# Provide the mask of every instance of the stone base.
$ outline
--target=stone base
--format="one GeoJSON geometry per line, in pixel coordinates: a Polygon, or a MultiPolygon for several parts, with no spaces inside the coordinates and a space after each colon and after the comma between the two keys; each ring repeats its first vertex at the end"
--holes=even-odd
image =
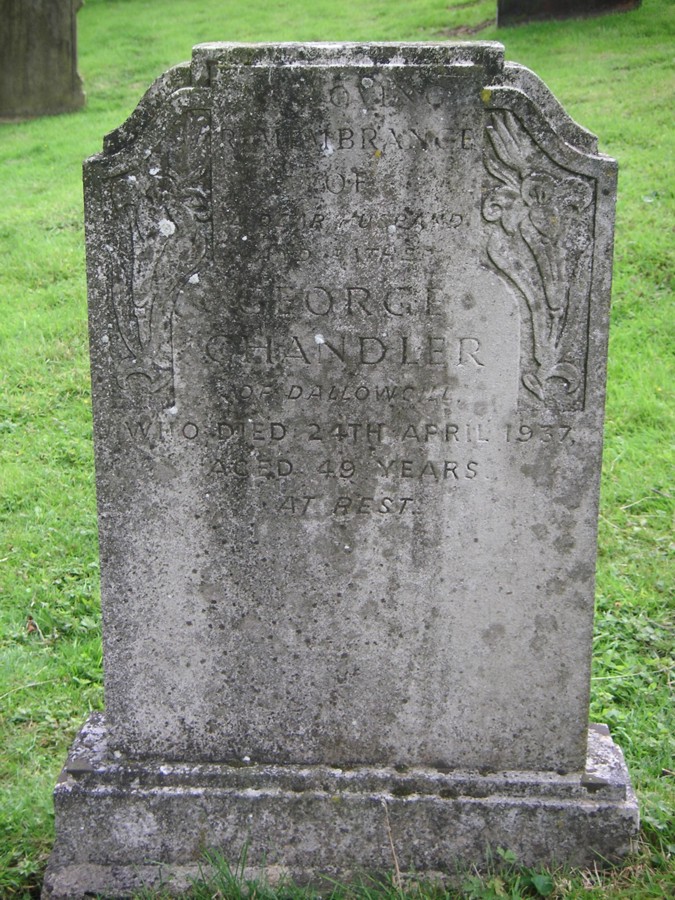
{"type": "Polygon", "coordinates": [[[299,882],[320,881],[322,876],[349,880],[360,873],[387,872],[395,867],[420,874],[455,873],[468,865],[485,866],[498,848],[509,849],[523,865],[563,863],[579,866],[618,859],[629,853],[638,828],[638,807],[622,754],[603,725],[590,727],[587,768],[583,775],[528,772],[490,773],[362,767],[346,770],[322,767],[166,763],[108,757],[104,716],[95,712],[76,739],[55,790],[57,839],[44,882],[43,898],[65,900],[98,894],[123,898],[144,886],[162,886],[177,894],[201,873],[205,850],[216,850],[235,868],[244,855],[251,870],[272,879],[287,875],[299,882]]]}

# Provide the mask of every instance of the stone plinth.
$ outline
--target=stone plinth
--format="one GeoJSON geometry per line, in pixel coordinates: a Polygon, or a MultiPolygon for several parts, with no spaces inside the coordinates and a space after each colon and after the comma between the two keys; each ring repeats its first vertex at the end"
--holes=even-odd
{"type": "Polygon", "coordinates": [[[85,897],[85,891],[122,896],[144,886],[164,887],[178,893],[209,869],[200,856],[207,847],[235,863],[246,848],[247,876],[282,877],[319,884],[322,878],[346,878],[393,869],[392,842],[397,863],[404,870],[443,876],[490,861],[493,848],[510,848],[525,865],[570,863],[579,866],[616,860],[629,851],[637,824],[637,806],[623,758],[604,725],[590,728],[585,771],[572,775],[517,771],[488,774],[411,768],[403,772],[387,767],[280,766],[160,763],[116,759],[108,754],[104,717],[94,713],[75,742],[55,792],[58,839],[43,896],[58,900],[85,897]]]}

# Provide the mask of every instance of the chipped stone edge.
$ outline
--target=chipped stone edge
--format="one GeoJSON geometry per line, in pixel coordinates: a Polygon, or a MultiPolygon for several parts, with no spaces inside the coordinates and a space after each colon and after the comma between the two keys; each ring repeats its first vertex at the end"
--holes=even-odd
{"type": "Polygon", "coordinates": [[[486,798],[492,796],[551,796],[557,799],[587,798],[587,786],[591,785],[595,799],[622,800],[626,799],[627,770],[620,750],[613,742],[606,725],[591,725],[588,735],[586,771],[582,773],[568,773],[520,771],[496,772],[472,770],[450,770],[415,767],[356,766],[341,768],[324,765],[291,765],[269,764],[249,759],[209,763],[129,758],[117,751],[109,752],[105,716],[100,712],[93,712],[72,744],[57,786],[57,794],[61,786],[99,787],[132,783],[144,789],[205,785],[232,790],[289,790],[295,792],[307,791],[331,794],[338,793],[384,792],[396,796],[429,796],[486,798]]]}
{"type": "Polygon", "coordinates": [[[594,134],[576,122],[571,117],[543,81],[532,71],[525,66],[512,62],[506,62],[503,72],[503,85],[518,89],[531,99],[544,115],[549,125],[570,145],[583,153],[594,155],[598,155],[598,139],[594,134]]]}

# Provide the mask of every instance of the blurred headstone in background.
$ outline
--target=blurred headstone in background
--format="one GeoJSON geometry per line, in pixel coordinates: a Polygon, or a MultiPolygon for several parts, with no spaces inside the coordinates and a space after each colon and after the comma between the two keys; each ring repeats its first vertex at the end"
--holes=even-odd
{"type": "Polygon", "coordinates": [[[497,26],[505,26],[517,24],[528,20],[545,19],[562,19],[571,17],[596,15],[612,12],[632,10],[640,6],[640,0],[498,0],[497,26]]]}
{"type": "Polygon", "coordinates": [[[84,0],[0,0],[0,118],[22,118],[67,112],[80,108],[84,104],[85,96],[77,69],[76,15],[84,0]]]}

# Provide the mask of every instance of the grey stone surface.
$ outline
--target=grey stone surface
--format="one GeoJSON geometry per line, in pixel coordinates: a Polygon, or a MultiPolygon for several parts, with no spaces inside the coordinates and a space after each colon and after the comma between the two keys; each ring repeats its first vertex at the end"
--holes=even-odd
{"type": "Polygon", "coordinates": [[[67,112],[80,108],[84,103],[85,98],[77,68],[76,14],[84,0],[0,0],[0,118],[22,118],[67,112]]]}
{"type": "Polygon", "coordinates": [[[497,7],[497,26],[505,26],[517,24],[527,21],[590,16],[613,12],[632,10],[640,6],[641,0],[498,0],[497,7]]]}
{"type": "Polygon", "coordinates": [[[61,864],[87,866],[137,864],[161,851],[151,835],[177,833],[166,863],[194,865],[202,809],[206,839],[229,849],[251,814],[247,791],[258,791],[271,829],[260,841],[294,870],[384,865],[385,858],[364,835],[383,812],[373,798],[390,793],[412,849],[406,863],[432,868],[477,855],[479,829],[501,844],[519,818],[512,844],[524,859],[577,859],[585,846],[620,855],[635,821],[634,801],[602,795],[627,825],[610,845],[615,813],[587,815],[594,778],[579,782],[586,763],[596,536],[616,168],[527,68],[504,62],[500,44],[204,45],[155,83],[126,124],[106,138],[103,153],[85,163],[88,280],[106,680],[106,739],[115,764],[92,776],[72,768],[58,791],[61,864]],[[155,824],[150,809],[160,795],[123,787],[137,760],[139,787],[157,771],[186,772],[155,824]],[[76,840],[77,808],[92,816],[99,799],[113,827],[100,846],[76,840]],[[536,798],[510,793],[497,773],[532,773],[536,798]],[[450,773],[439,792],[464,783],[456,806],[435,792],[435,771],[450,773]],[[332,794],[348,795],[346,819],[333,820],[332,794]],[[326,767],[343,770],[333,788],[323,790],[326,767]],[[454,815],[470,838],[448,838],[454,815]],[[556,804],[566,806],[558,833],[552,826],[556,804]],[[590,841],[591,818],[608,840],[590,841]],[[428,799],[409,804],[407,788],[428,799]],[[418,772],[412,785],[396,768],[418,772]]]}
{"type": "Polygon", "coordinates": [[[504,64],[498,44],[460,45],[271,47],[207,45],[156,85],[132,118],[85,167],[94,405],[105,635],[106,705],[112,746],[131,755],[286,763],[369,764],[579,770],[585,756],[615,164],[588,149],[588,137],[561,115],[548,122],[524,91],[535,76],[504,64]]]}
{"type": "Polygon", "coordinates": [[[349,878],[360,872],[385,871],[394,867],[389,834],[401,870],[451,875],[463,866],[485,864],[496,847],[512,850],[525,865],[564,862],[585,866],[601,860],[615,860],[629,850],[637,824],[637,806],[621,753],[602,726],[590,728],[586,771],[575,774],[520,772],[493,773],[362,767],[347,770],[325,766],[281,766],[165,763],[114,759],[107,753],[105,725],[101,714],[94,714],[74,745],[55,792],[58,840],[55,855],[61,864],[48,872],[44,896],[55,900],[84,896],[84,891],[114,892],[115,897],[144,885],[170,885],[177,893],[200,874],[198,860],[205,845],[236,862],[246,841],[250,874],[318,881],[323,877],[349,878]]]}

